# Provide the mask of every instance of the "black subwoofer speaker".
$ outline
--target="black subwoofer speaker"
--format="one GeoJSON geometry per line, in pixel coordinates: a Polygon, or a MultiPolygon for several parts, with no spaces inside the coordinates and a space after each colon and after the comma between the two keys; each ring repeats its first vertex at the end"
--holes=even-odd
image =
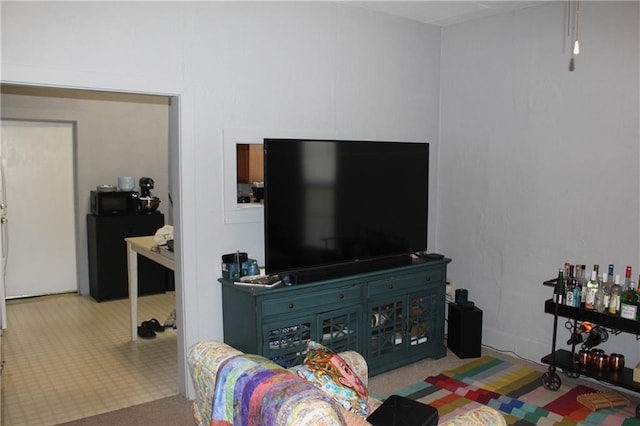
{"type": "Polygon", "coordinates": [[[470,308],[455,304],[451,302],[448,306],[448,328],[447,347],[452,351],[460,358],[473,358],[481,356],[482,333],[482,310],[476,307],[470,308]]]}
{"type": "Polygon", "coordinates": [[[374,426],[437,426],[439,419],[439,415],[437,409],[431,406],[410,399],[399,395],[390,395],[373,413],[369,415],[366,420],[374,426]]]}

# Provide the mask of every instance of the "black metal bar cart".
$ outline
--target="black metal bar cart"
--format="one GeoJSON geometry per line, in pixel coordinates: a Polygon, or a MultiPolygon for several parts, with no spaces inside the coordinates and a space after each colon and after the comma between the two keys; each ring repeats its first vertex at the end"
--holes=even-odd
{"type": "MultiPolygon", "coordinates": [[[[554,318],[552,352],[541,359],[542,363],[549,365],[548,371],[542,377],[543,386],[547,389],[555,391],[559,389],[561,385],[560,377],[556,372],[557,368],[561,368],[566,376],[575,378],[581,375],[636,392],[640,393],[640,382],[633,381],[633,369],[626,366],[618,371],[607,370],[603,371],[581,366],[579,362],[575,343],[570,350],[556,349],[557,329],[558,316],[573,320],[572,332],[575,332],[578,326],[578,322],[587,321],[610,330],[613,335],[624,333],[634,334],[637,340],[640,339],[640,321],[632,320],[609,314],[570,306],[555,302],[553,298],[545,301],[545,313],[553,314],[554,318]]],[[[544,286],[555,286],[556,279],[543,282],[544,286]]],[[[636,410],[638,412],[639,404],[636,410]]]]}

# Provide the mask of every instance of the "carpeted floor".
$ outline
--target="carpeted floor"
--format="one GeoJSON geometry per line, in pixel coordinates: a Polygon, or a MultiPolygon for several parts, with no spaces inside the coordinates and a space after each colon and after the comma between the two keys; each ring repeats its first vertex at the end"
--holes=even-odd
{"type": "Polygon", "coordinates": [[[440,416],[440,420],[444,421],[482,405],[488,405],[500,411],[504,416],[508,424],[521,426],[528,425],[639,425],[640,421],[635,418],[635,408],[638,400],[626,394],[619,394],[631,401],[627,406],[609,408],[592,411],[577,401],[578,395],[598,392],[602,387],[592,386],[590,382],[566,383],[568,378],[561,378],[562,384],[557,391],[547,390],[542,384],[541,377],[543,372],[489,356],[485,356],[453,369],[428,377],[422,382],[399,391],[400,394],[437,408],[440,416]]]}
{"type": "Polygon", "coordinates": [[[194,425],[193,418],[191,412],[192,402],[179,395],[175,395],[135,406],[106,413],[81,419],[59,425],[60,426],[112,426],[116,425],[123,426],[187,426],[194,425]]]}

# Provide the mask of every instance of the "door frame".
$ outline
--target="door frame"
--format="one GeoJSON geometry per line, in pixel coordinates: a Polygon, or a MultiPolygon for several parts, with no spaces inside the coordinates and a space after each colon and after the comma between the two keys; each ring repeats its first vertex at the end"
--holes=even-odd
{"type": "Polygon", "coordinates": [[[187,324],[197,316],[196,312],[192,310],[188,312],[185,308],[191,292],[184,289],[184,274],[191,274],[191,270],[185,271],[183,263],[183,256],[185,251],[189,252],[193,251],[193,243],[184,244],[184,231],[194,231],[190,225],[188,230],[183,229],[182,199],[183,195],[181,185],[185,171],[183,164],[185,160],[184,153],[184,131],[189,128],[191,117],[183,115],[183,98],[192,96],[192,88],[181,83],[170,84],[163,90],[158,90],[158,87],[165,87],[165,83],[159,84],[146,90],[133,88],[124,91],[119,84],[110,85],[103,83],[92,86],[76,86],[73,81],[63,85],[32,81],[26,83],[22,80],[6,80],[0,79],[0,84],[6,84],[45,88],[62,88],[81,91],[97,91],[128,94],[126,93],[161,96],[170,98],[169,113],[169,186],[172,200],[169,218],[174,224],[174,234],[177,249],[175,259],[176,265],[175,276],[176,305],[178,321],[182,326],[177,329],[178,350],[178,367],[177,371],[178,387],[181,394],[191,399],[195,397],[194,389],[187,365],[186,358],[187,349],[197,334],[187,324]]]}

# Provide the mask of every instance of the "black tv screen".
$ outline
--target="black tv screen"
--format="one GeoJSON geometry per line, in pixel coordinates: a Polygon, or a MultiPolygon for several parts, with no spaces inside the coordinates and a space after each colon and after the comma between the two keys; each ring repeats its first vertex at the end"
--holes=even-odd
{"type": "Polygon", "coordinates": [[[295,274],[313,271],[326,271],[367,261],[372,262],[399,257],[408,259],[410,253],[427,250],[429,155],[429,143],[290,139],[264,139],[265,198],[264,202],[265,226],[265,269],[268,274],[295,274]]]}

